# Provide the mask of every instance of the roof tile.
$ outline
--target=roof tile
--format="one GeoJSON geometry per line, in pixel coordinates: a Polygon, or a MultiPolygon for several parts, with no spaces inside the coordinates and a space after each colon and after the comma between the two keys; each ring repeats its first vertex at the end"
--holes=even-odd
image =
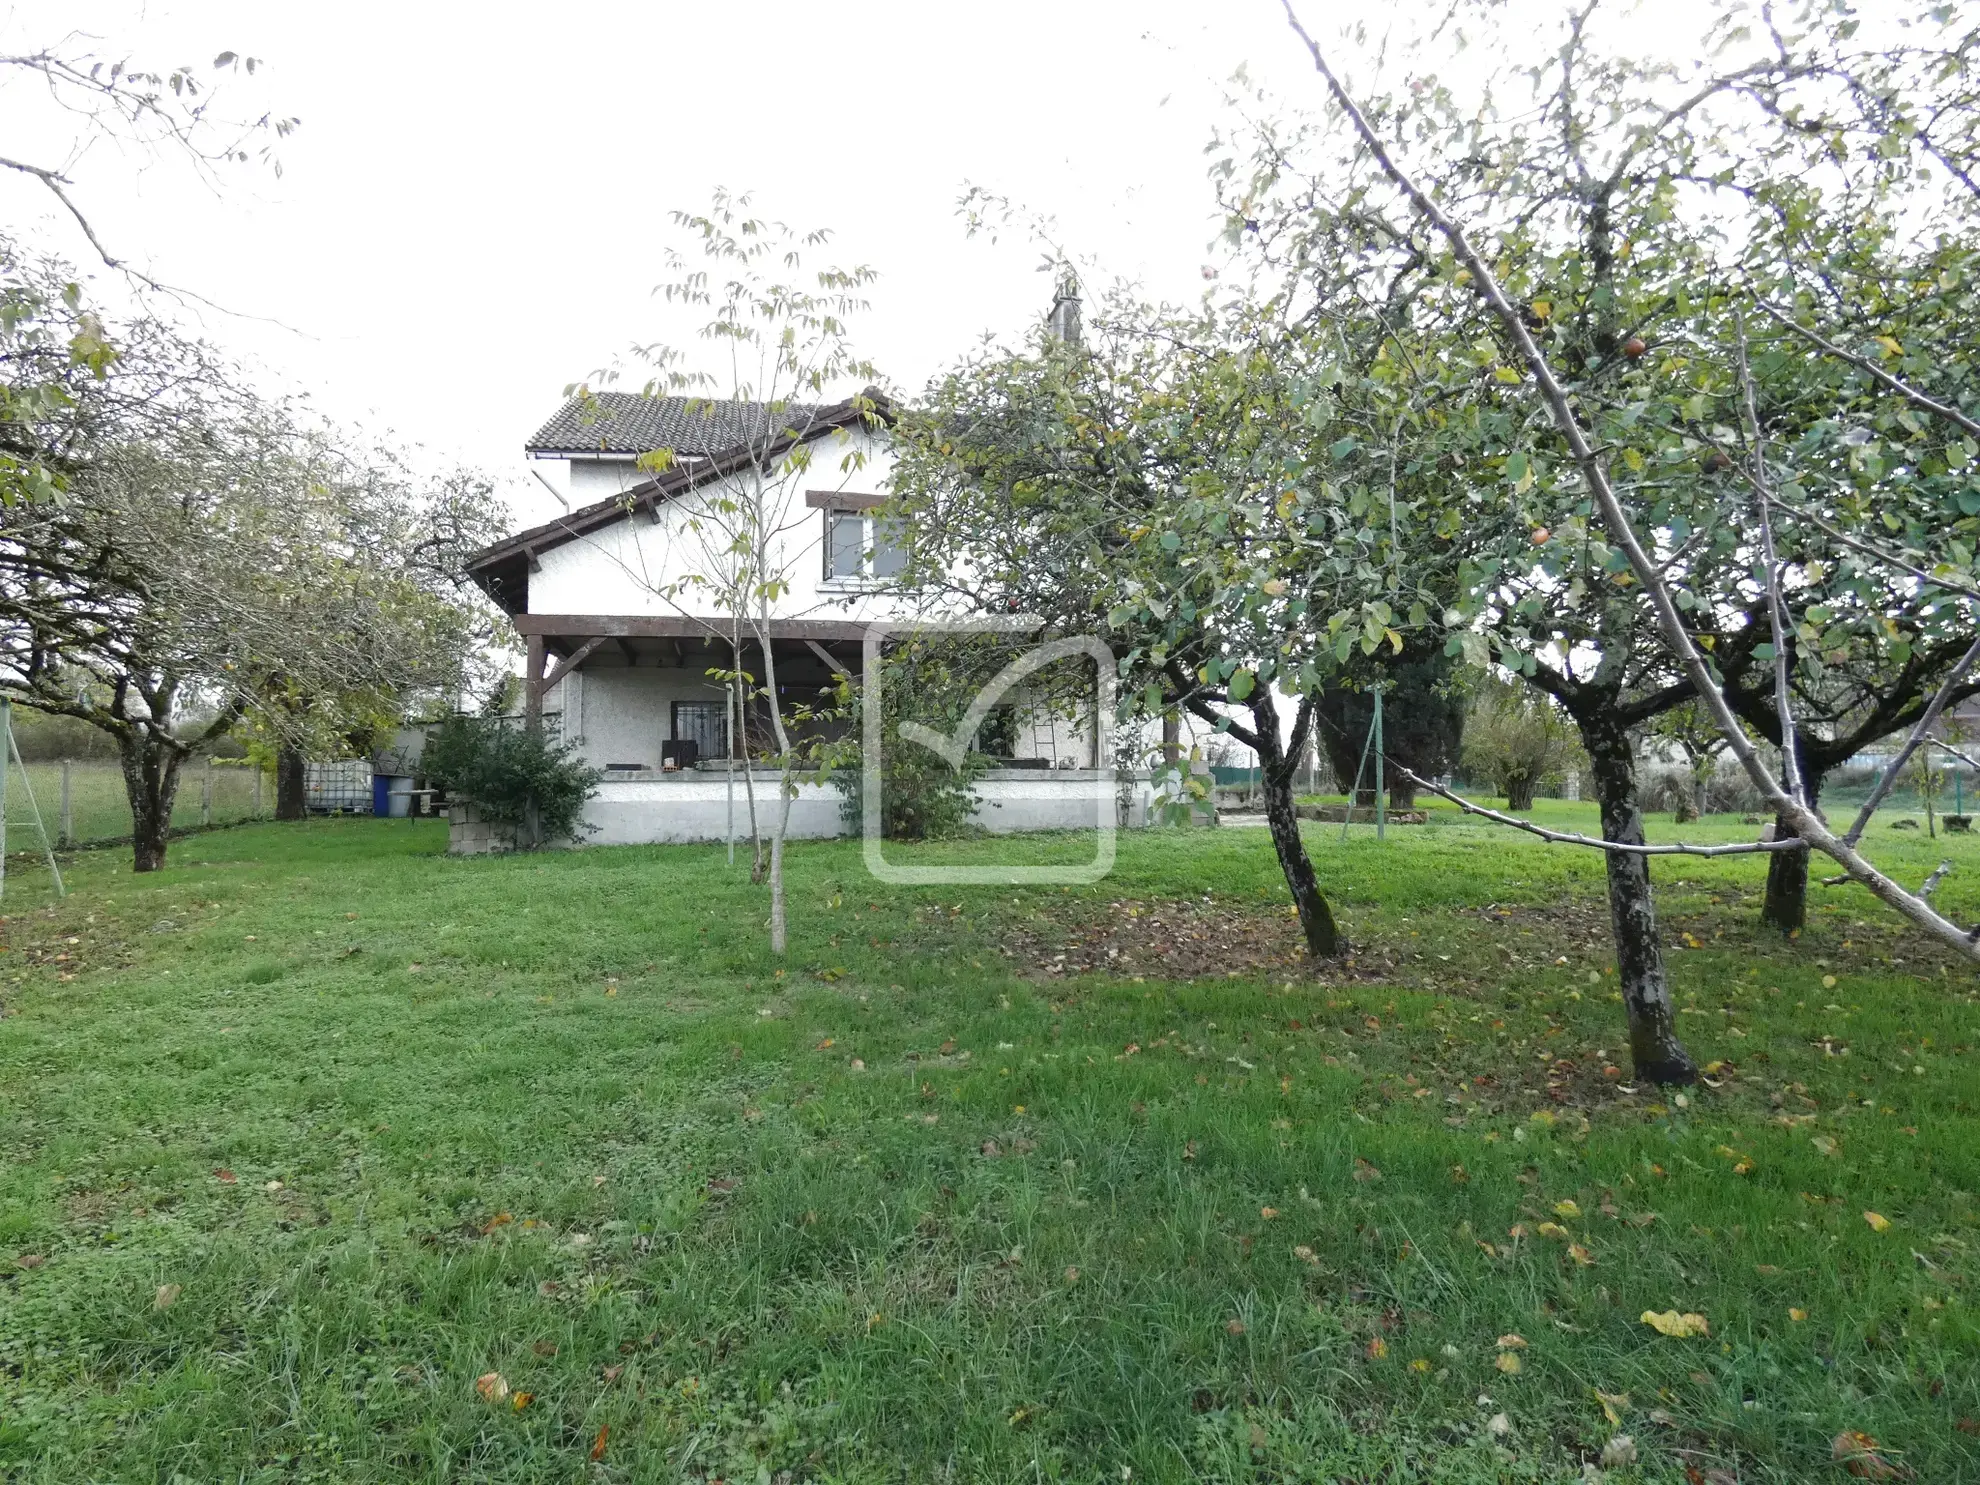
{"type": "MultiPolygon", "coordinates": [[[[765,403],[694,397],[663,397],[631,392],[606,391],[571,397],[524,445],[529,453],[613,453],[640,454],[664,448],[689,457],[714,455],[761,438],[769,430],[773,414],[765,403]]],[[[775,418],[779,424],[805,423],[820,410],[810,404],[787,403],[775,418]]]]}

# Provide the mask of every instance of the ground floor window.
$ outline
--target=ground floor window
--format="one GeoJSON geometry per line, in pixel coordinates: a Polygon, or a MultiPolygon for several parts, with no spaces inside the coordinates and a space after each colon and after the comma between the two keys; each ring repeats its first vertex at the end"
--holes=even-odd
{"type": "Polygon", "coordinates": [[[722,758],[728,756],[728,702],[723,701],[676,701],[672,703],[672,733],[675,742],[693,742],[697,758],[722,758]]]}

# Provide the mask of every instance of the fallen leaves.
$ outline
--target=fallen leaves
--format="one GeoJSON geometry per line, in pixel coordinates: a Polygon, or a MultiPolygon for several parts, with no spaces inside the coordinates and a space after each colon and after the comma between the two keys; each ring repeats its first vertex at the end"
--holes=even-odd
{"type": "Polygon", "coordinates": [[[1845,1431],[1837,1435],[1832,1442],[1832,1458],[1854,1477],[1875,1480],[1889,1480],[1907,1478],[1908,1471],[1884,1458],[1879,1451],[1875,1437],[1856,1431],[1845,1431]]]}
{"type": "Polygon", "coordinates": [[[1504,1374],[1511,1375],[1518,1374],[1522,1369],[1522,1361],[1516,1352],[1506,1351],[1499,1354],[1495,1359],[1494,1364],[1497,1370],[1504,1374]]]}
{"type": "Polygon", "coordinates": [[[1631,1404],[1630,1393],[1607,1393],[1595,1388],[1594,1395],[1602,1407],[1605,1416],[1612,1428],[1620,1425],[1631,1404]]]}
{"type": "Polygon", "coordinates": [[[1676,1338],[1709,1337],[1710,1333],[1709,1322],[1704,1315],[1692,1312],[1681,1313],[1675,1310],[1668,1310],[1660,1312],[1645,1310],[1640,1317],[1641,1323],[1648,1325],[1663,1335],[1676,1338]]]}
{"type": "Polygon", "coordinates": [[[1566,1221],[1581,1218],[1582,1211],[1577,1202],[1572,1199],[1565,1199],[1556,1203],[1553,1209],[1556,1215],[1566,1221]]]}
{"type": "Polygon", "coordinates": [[[1892,1225],[1889,1219],[1881,1214],[1871,1210],[1865,1210],[1862,1214],[1865,1221],[1873,1231],[1880,1233],[1887,1231],[1892,1225]]]}
{"type": "Polygon", "coordinates": [[[213,1172],[215,1178],[223,1184],[234,1184],[238,1181],[235,1174],[231,1169],[221,1168],[213,1172]]]}
{"type": "Polygon", "coordinates": [[[1790,1307],[1787,1313],[1791,1322],[1798,1323],[1806,1321],[1809,1313],[1804,1309],[1796,1307],[1790,1307]]]}
{"type": "Polygon", "coordinates": [[[481,1235],[486,1236],[503,1226],[511,1224],[514,1220],[512,1214],[506,1211],[500,1211],[492,1216],[479,1230],[481,1235]]]}
{"type": "Polygon", "coordinates": [[[474,1385],[477,1393],[485,1402],[498,1403],[509,1398],[511,1391],[509,1383],[499,1372],[491,1371],[478,1376],[474,1385]]]}
{"type": "Polygon", "coordinates": [[[172,1306],[183,1292],[181,1284],[168,1283],[157,1287],[154,1300],[154,1309],[163,1310],[172,1306]]]}
{"type": "Polygon", "coordinates": [[[1577,1266],[1586,1267],[1591,1267],[1595,1265],[1595,1261],[1589,1249],[1580,1243],[1570,1243],[1567,1250],[1568,1256],[1577,1266]]]}
{"type": "Polygon", "coordinates": [[[1386,1340],[1378,1335],[1371,1338],[1366,1347],[1366,1355],[1372,1360],[1381,1360],[1387,1357],[1389,1350],[1386,1340]]]}
{"type": "Polygon", "coordinates": [[[1838,1143],[1834,1138],[1824,1135],[1811,1136],[1810,1142],[1818,1153],[1826,1157],[1835,1157],[1838,1153],[1839,1147],[1838,1143]]]}
{"type": "Polygon", "coordinates": [[[589,1451],[589,1459],[593,1462],[601,1461],[605,1457],[610,1431],[609,1424],[602,1424],[597,1431],[589,1451]]]}

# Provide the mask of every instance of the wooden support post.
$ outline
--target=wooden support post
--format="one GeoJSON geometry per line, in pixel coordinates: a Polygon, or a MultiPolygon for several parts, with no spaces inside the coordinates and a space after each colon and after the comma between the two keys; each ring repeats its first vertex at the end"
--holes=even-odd
{"type": "Polygon", "coordinates": [[[208,754],[205,759],[205,766],[202,780],[201,823],[203,827],[210,827],[212,823],[214,768],[212,755],[208,754]]]}
{"type": "Polygon", "coordinates": [[[531,731],[541,730],[544,686],[542,681],[545,656],[544,636],[532,634],[526,637],[526,656],[524,713],[525,727],[531,731]]]}
{"type": "Polygon", "coordinates": [[[263,807],[263,780],[264,770],[257,764],[254,771],[252,805],[253,816],[257,819],[261,818],[263,807]]]}
{"type": "Polygon", "coordinates": [[[805,643],[828,668],[837,675],[850,678],[852,674],[848,667],[831,654],[823,645],[816,641],[807,639],[805,643]]]}
{"type": "Polygon", "coordinates": [[[75,843],[72,796],[71,760],[64,758],[61,763],[60,790],[60,805],[58,831],[59,840],[64,849],[72,848],[75,843]]]}

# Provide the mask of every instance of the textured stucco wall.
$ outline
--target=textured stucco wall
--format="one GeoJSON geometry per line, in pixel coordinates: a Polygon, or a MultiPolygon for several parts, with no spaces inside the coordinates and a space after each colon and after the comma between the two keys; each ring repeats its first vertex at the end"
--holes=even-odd
{"type": "MultiPolygon", "coordinates": [[[[713,572],[719,559],[706,548],[720,542],[695,530],[695,515],[723,489],[717,485],[659,506],[657,522],[643,516],[622,520],[543,552],[529,579],[529,610],[538,614],[676,615],[680,610],[660,594],[689,576],[713,572]]],[[[891,608],[855,586],[835,585],[823,578],[824,513],[806,505],[807,493],[886,495],[893,461],[889,440],[863,431],[822,436],[811,445],[811,466],[774,482],[766,497],[780,545],[772,563],[790,583],[790,592],[779,601],[779,616],[831,619],[865,619],[885,616],[891,608]]],[[[608,461],[571,461],[573,500],[582,480],[587,481],[585,500],[601,499],[620,491],[622,471],[608,461]]]]}
{"type": "Polygon", "coordinates": [[[706,664],[659,667],[585,666],[566,682],[565,734],[578,742],[581,756],[593,765],[632,764],[658,769],[661,762],[661,742],[671,737],[673,700],[723,701],[723,688],[705,675],[706,664]]]}

